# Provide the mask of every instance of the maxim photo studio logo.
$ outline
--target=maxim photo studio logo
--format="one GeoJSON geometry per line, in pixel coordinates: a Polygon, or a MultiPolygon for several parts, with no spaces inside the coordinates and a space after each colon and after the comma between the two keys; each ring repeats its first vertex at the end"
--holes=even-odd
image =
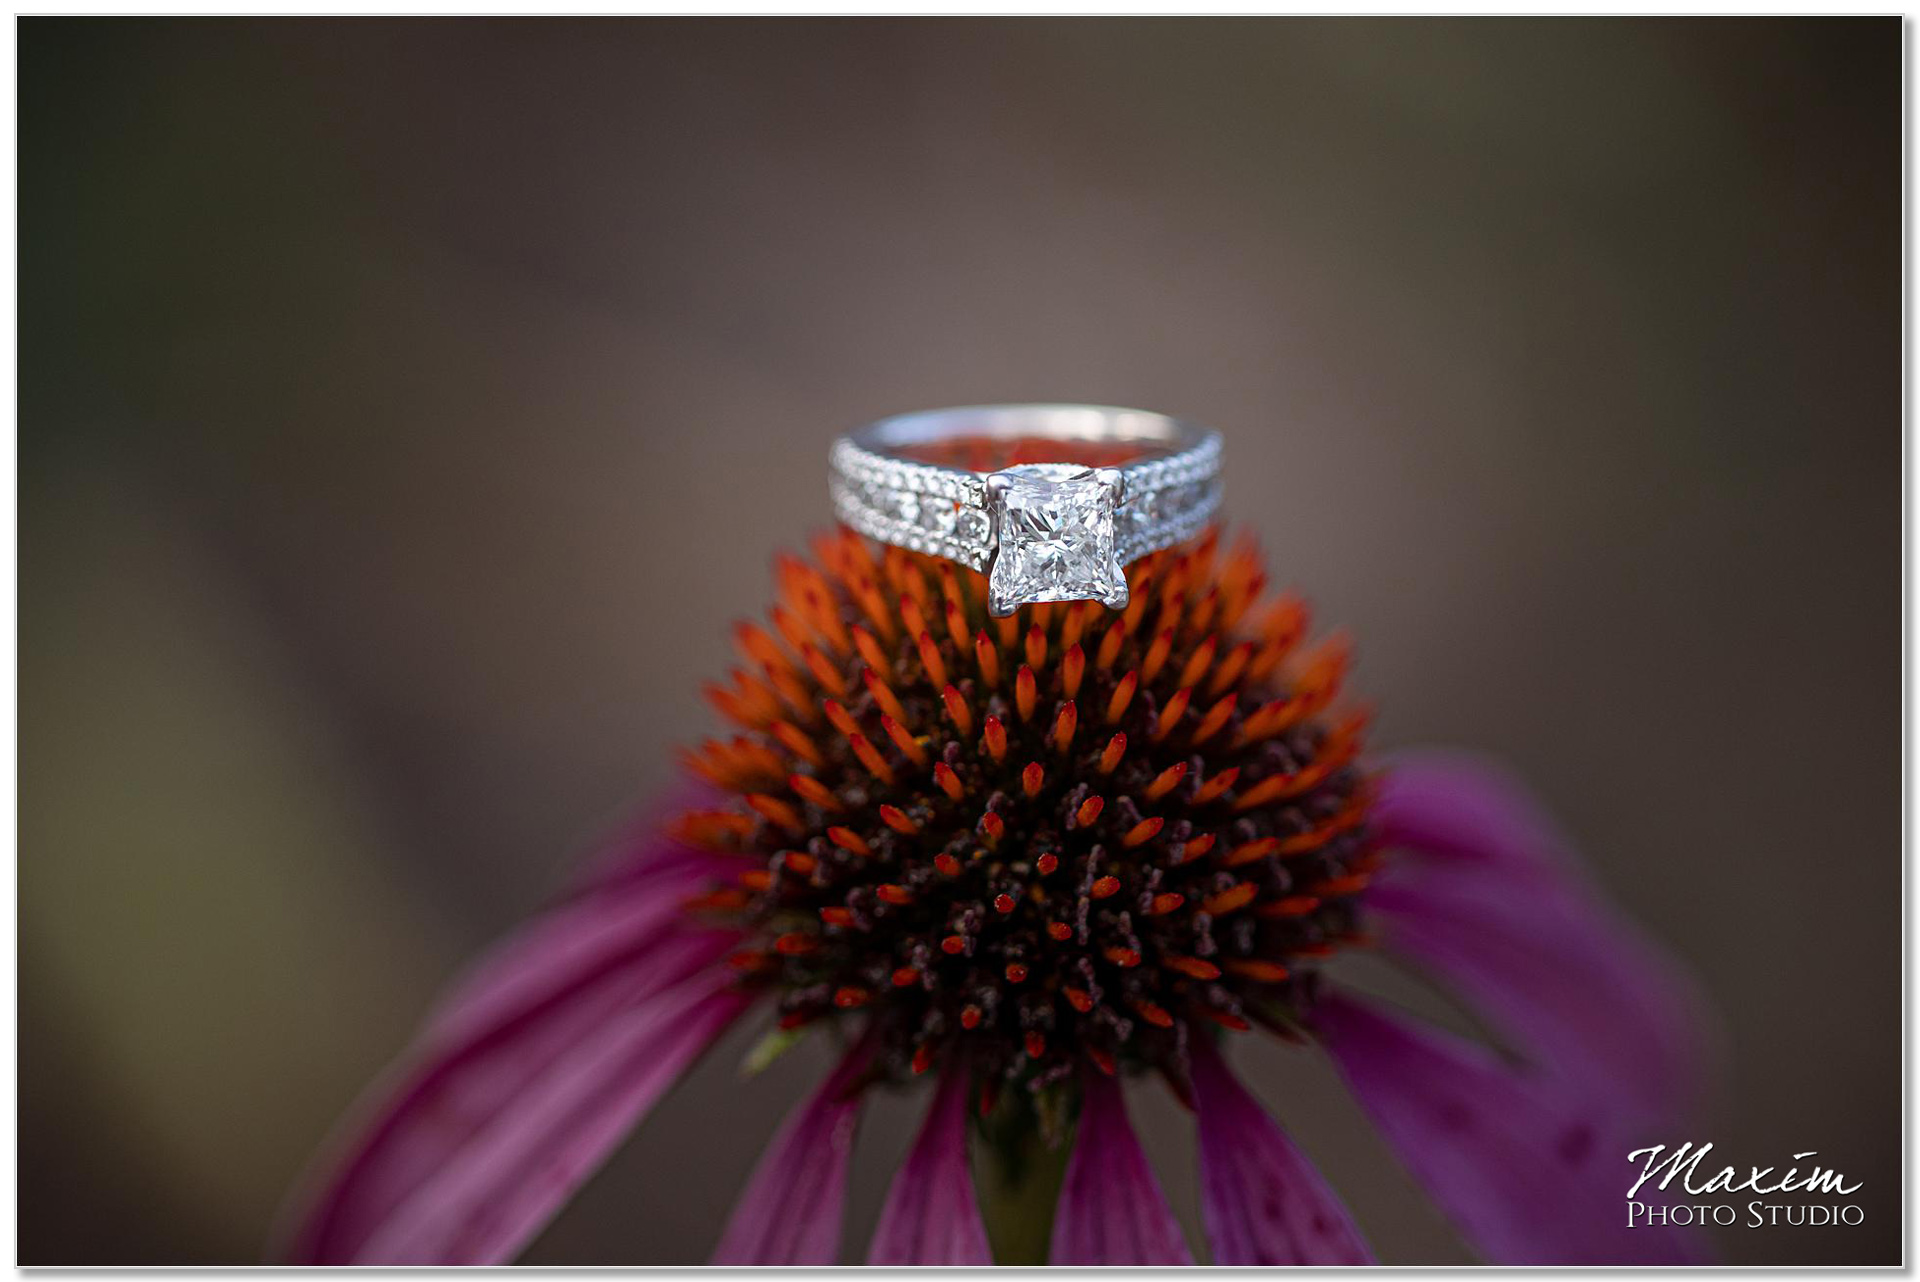
{"type": "MultiPolygon", "coordinates": [[[[1630,1228],[1651,1225],[1742,1225],[1749,1227],[1860,1225],[1865,1213],[1857,1203],[1843,1200],[1861,1189],[1861,1183],[1848,1181],[1840,1171],[1815,1164],[1804,1169],[1794,1164],[1780,1174],[1777,1167],[1749,1167],[1744,1175],[1727,1165],[1711,1175],[1702,1170],[1713,1144],[1682,1143],[1671,1149],[1661,1144],[1629,1152],[1628,1160],[1642,1166],[1627,1195],[1627,1223],[1630,1228]],[[1802,1200],[1779,1202],[1767,1200],[1776,1194],[1800,1194],[1802,1200]],[[1747,1194],[1758,1195],[1742,1204],[1739,1200],[1747,1194]]],[[[1817,1150],[1792,1154],[1796,1164],[1817,1156],[1817,1150]]]]}

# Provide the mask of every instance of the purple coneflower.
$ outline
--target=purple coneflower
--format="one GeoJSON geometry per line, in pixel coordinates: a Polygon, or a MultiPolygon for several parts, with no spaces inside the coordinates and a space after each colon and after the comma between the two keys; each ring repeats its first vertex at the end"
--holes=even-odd
{"type": "Polygon", "coordinates": [[[298,1208],[284,1255],[302,1263],[495,1263],[512,1259],[712,1042],[755,1006],[771,1006],[777,1041],[831,1029],[844,1049],[838,1066],[772,1139],[719,1242],[717,1262],[820,1264],[838,1259],[847,1170],[864,1099],[926,1079],[928,1109],[864,1255],[871,1263],[990,1263],[989,1236],[970,1177],[970,1145],[1062,1149],[1049,1258],[1055,1264],[1189,1263],[1190,1252],[1128,1122],[1125,1091],[1163,1084],[1193,1111],[1210,1258],[1218,1264],[1365,1263],[1374,1257],[1340,1199],[1228,1065],[1238,1035],[1270,1035],[1326,1055],[1411,1172],[1486,1260],[1503,1263],[1684,1263],[1689,1245],[1673,1230],[1625,1227],[1628,1137],[1687,1111],[1700,1058],[1691,991],[1656,951],[1598,900],[1551,827],[1504,776],[1464,758],[1408,758],[1377,774],[1360,765],[1364,714],[1341,706],[1342,643],[1306,647],[1307,614],[1297,599],[1261,600],[1265,574],[1250,544],[1221,552],[1214,535],[1132,566],[1130,607],[1039,606],[990,620],[979,575],[840,533],[818,541],[818,566],[783,558],[771,630],[742,624],[736,638],[746,665],[709,695],[738,733],[687,755],[712,800],[630,840],[453,989],[298,1208]],[[1362,946],[1419,969],[1476,1013],[1500,1046],[1466,1040],[1336,982],[1327,963],[1362,946]]]}

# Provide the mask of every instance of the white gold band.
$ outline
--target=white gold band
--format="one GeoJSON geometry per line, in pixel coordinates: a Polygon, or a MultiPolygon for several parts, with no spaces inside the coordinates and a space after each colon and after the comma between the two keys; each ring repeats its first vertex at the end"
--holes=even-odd
{"type": "MultiPolygon", "coordinates": [[[[1108,407],[1068,405],[1010,405],[941,410],[882,420],[836,441],[830,456],[830,488],[836,514],[847,526],[880,541],[947,558],[992,575],[1002,590],[995,595],[996,614],[1039,600],[1100,599],[1113,605],[1113,579],[1127,562],[1198,535],[1215,513],[1221,500],[1221,439],[1218,433],[1156,414],[1108,407]],[[900,450],[979,439],[1007,441],[1041,439],[1103,446],[1134,445],[1159,452],[1108,468],[1062,464],[1024,465],[986,474],[901,457],[900,450]],[[1007,551],[1027,568],[1003,565],[1007,551]]],[[[1117,595],[1125,603],[1124,576],[1117,595]]]]}

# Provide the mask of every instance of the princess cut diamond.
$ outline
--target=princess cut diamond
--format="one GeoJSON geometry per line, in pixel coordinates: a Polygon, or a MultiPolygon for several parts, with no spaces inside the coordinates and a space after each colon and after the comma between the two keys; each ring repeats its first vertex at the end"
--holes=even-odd
{"type": "Polygon", "coordinates": [[[1003,617],[1025,604],[1093,599],[1115,609],[1126,607],[1129,589],[1116,554],[1115,513],[1125,482],[1111,469],[1094,470],[1071,464],[1034,464],[1007,468],[986,479],[997,528],[998,543],[988,582],[989,613],[1003,617]]]}

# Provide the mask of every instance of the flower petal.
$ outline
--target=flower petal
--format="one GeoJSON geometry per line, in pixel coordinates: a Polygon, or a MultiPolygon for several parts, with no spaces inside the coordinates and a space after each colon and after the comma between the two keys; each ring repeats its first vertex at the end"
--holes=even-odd
{"type": "Polygon", "coordinates": [[[585,860],[571,884],[575,894],[619,889],[692,864],[724,876],[756,864],[752,857],[690,844],[672,834],[673,822],[662,817],[678,817],[691,812],[726,808],[734,795],[702,781],[682,778],[638,817],[618,830],[602,844],[599,853],[585,860]]]}
{"type": "Polygon", "coordinates": [[[1187,1265],[1193,1262],[1183,1236],[1130,1124],[1120,1084],[1102,1073],[1088,1073],[1084,1080],[1083,1101],[1075,1144],[1064,1179],[1052,1235],[1049,1263],[1055,1265],[1187,1265]]]}
{"type": "Polygon", "coordinates": [[[1422,852],[1472,862],[1495,862],[1536,871],[1558,869],[1570,875],[1580,875],[1582,864],[1561,832],[1512,773],[1490,758],[1456,750],[1427,750],[1397,754],[1389,763],[1372,819],[1385,839],[1422,852]]]}
{"type": "Polygon", "coordinates": [[[1314,1008],[1313,1025],[1358,1100],[1416,1178],[1488,1261],[1498,1264],[1679,1264],[1697,1261],[1690,1236],[1662,1227],[1625,1228],[1624,1203],[1630,1175],[1627,1144],[1617,1143],[1609,1118],[1595,1113],[1589,1099],[1548,1077],[1516,1071],[1482,1048],[1329,990],[1314,1008]]]}
{"type": "Polygon", "coordinates": [[[1318,1265],[1374,1263],[1373,1257],[1341,1201],[1263,1109],[1239,1084],[1206,1034],[1192,1037],[1192,1074],[1199,1136],[1203,1211],[1215,1265],[1318,1265]]]}
{"type": "Polygon", "coordinates": [[[730,1265],[826,1265],[836,1263],[851,1152],[864,1099],[855,1088],[869,1058],[869,1044],[858,1042],[814,1095],[789,1116],[764,1152],[736,1206],[711,1262],[730,1265]]]}
{"type": "MultiPolygon", "coordinates": [[[[685,900],[707,889],[731,870],[727,863],[701,852],[656,847],[646,855],[646,877],[604,886],[581,886],[483,955],[436,1001],[427,1036],[435,1040],[457,1040],[512,1018],[577,984],[582,977],[632,964],[650,950],[685,933],[690,924],[685,900]]],[[[655,987],[663,987],[674,979],[654,968],[655,987]]],[[[626,866],[633,868],[641,861],[629,858],[626,866]]]]}
{"type": "Polygon", "coordinates": [[[914,1146],[890,1188],[869,1253],[869,1265],[991,1265],[991,1251],[976,1200],[968,1159],[968,1105],[970,1074],[964,1061],[956,1057],[944,1072],[914,1146]]]}
{"type": "Polygon", "coordinates": [[[550,938],[544,920],[508,948],[541,983],[523,983],[502,967],[497,984],[461,989],[472,1000],[463,1013],[431,1025],[416,1052],[370,1092],[334,1162],[298,1204],[281,1255],[291,1262],[502,1262],[513,1255],[746,1003],[718,962],[735,938],[731,932],[674,930],[648,932],[641,941],[605,954],[573,950],[550,938]],[[543,1178],[527,1179],[527,1171],[545,1166],[543,1178]],[[562,953],[571,964],[548,963],[562,953]]]}
{"type": "Polygon", "coordinates": [[[1633,1118],[1663,1122],[1688,1119],[1698,1103],[1711,1053],[1706,1004],[1683,968],[1604,902],[1550,822],[1517,784],[1498,769],[1462,756],[1409,757],[1389,772],[1377,811],[1380,836],[1397,851],[1367,893],[1366,907],[1379,926],[1380,945],[1445,982],[1525,1055],[1580,1083],[1633,1118]]]}

